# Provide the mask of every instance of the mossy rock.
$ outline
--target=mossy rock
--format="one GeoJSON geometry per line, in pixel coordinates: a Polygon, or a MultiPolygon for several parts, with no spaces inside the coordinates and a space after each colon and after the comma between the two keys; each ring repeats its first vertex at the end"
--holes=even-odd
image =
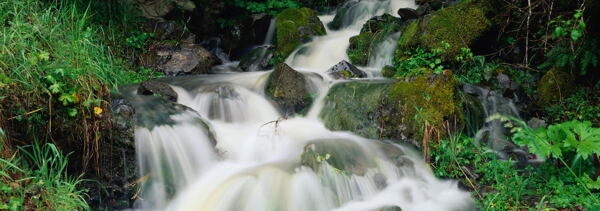
{"type": "Polygon", "coordinates": [[[342,7],[338,9],[334,18],[328,25],[328,27],[332,30],[338,30],[344,27],[345,27],[346,24],[344,20],[346,14],[348,10],[348,8],[346,7],[342,7]]]}
{"type": "Polygon", "coordinates": [[[275,67],[275,69],[269,76],[267,80],[266,91],[266,95],[276,103],[284,115],[303,114],[307,112],[311,104],[313,99],[308,87],[307,80],[303,74],[293,69],[283,62],[275,67]]]}
{"type": "Polygon", "coordinates": [[[446,49],[442,56],[446,59],[452,59],[461,52],[461,48],[467,48],[485,32],[491,28],[492,22],[487,16],[491,11],[489,2],[485,0],[468,0],[451,7],[441,9],[422,19],[412,21],[403,28],[401,37],[398,42],[398,48],[400,53],[407,49],[408,47],[419,46],[425,47],[429,49],[445,49],[445,43],[448,43],[450,47],[446,49]]]}
{"type": "Polygon", "coordinates": [[[376,167],[376,163],[371,159],[367,150],[352,140],[335,139],[333,140],[316,140],[304,147],[305,151],[301,154],[301,164],[312,168],[314,171],[319,172],[321,163],[326,162],[332,167],[344,173],[349,174],[364,175],[367,171],[367,169],[376,167]]]}
{"type": "Polygon", "coordinates": [[[361,66],[365,66],[368,64],[372,54],[379,44],[392,34],[401,30],[402,26],[402,22],[397,18],[388,14],[375,17],[371,19],[364,24],[359,35],[350,38],[350,45],[347,51],[347,53],[352,64],[361,66]]]}
{"type": "Polygon", "coordinates": [[[324,25],[319,19],[316,12],[308,8],[289,8],[280,13],[276,18],[276,34],[277,54],[281,57],[286,57],[294,51],[298,46],[311,40],[313,36],[325,35],[326,31],[324,25]]]}
{"type": "Polygon", "coordinates": [[[575,89],[574,84],[574,80],[572,76],[568,73],[557,69],[552,69],[543,76],[538,83],[538,90],[537,88],[538,95],[537,104],[544,107],[550,105],[557,100],[560,100],[567,97],[571,95],[575,89]]]}
{"type": "MultiPolygon", "coordinates": [[[[432,138],[443,138],[446,134],[448,123],[455,125],[461,125],[462,118],[459,110],[461,106],[456,87],[458,83],[454,77],[449,73],[438,75],[422,75],[412,79],[398,82],[394,84],[390,91],[387,104],[395,109],[394,115],[389,116],[386,120],[386,124],[397,127],[403,134],[416,140],[421,140],[424,136],[428,136],[432,138]],[[427,129],[428,133],[424,133],[427,129]]],[[[412,143],[418,146],[419,141],[412,143]]]]}
{"type": "Polygon", "coordinates": [[[394,81],[353,81],[335,84],[330,90],[325,99],[325,105],[320,115],[326,127],[331,130],[338,131],[350,131],[363,137],[376,139],[379,138],[382,130],[380,122],[381,114],[380,109],[386,93],[391,87],[394,81]]]}

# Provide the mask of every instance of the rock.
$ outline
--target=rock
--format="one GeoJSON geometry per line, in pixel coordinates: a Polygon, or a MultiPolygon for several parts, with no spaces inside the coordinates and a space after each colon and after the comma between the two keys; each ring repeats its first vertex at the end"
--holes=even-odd
{"type": "Polygon", "coordinates": [[[232,59],[239,59],[250,47],[265,44],[265,39],[269,30],[273,16],[265,13],[258,14],[254,14],[249,16],[244,16],[244,18],[236,21],[236,24],[225,30],[223,38],[223,47],[226,52],[230,52],[232,59]]]}
{"type": "Polygon", "coordinates": [[[376,167],[376,164],[370,156],[370,152],[365,148],[351,140],[335,139],[330,140],[316,140],[304,147],[305,151],[301,154],[301,164],[310,167],[316,172],[320,172],[320,165],[325,161],[332,167],[343,172],[359,175],[364,175],[367,171],[367,169],[376,167]]]}
{"type": "Polygon", "coordinates": [[[151,51],[141,56],[140,61],[141,65],[154,70],[162,72],[169,76],[176,76],[190,74],[207,74],[212,66],[221,64],[221,62],[218,58],[202,47],[198,45],[186,45],[178,46],[162,45],[151,48],[151,51]]]}
{"type": "Polygon", "coordinates": [[[284,115],[286,116],[299,113],[305,113],[312,103],[312,99],[309,92],[306,77],[290,67],[286,63],[281,63],[275,67],[274,71],[268,77],[266,88],[266,95],[276,103],[284,115]]]}
{"type": "MultiPolygon", "coordinates": [[[[433,139],[440,139],[446,136],[448,130],[455,130],[462,127],[462,121],[461,114],[459,109],[461,104],[460,99],[456,90],[458,83],[451,73],[443,74],[427,74],[411,78],[408,80],[396,82],[390,90],[385,102],[386,106],[390,108],[391,112],[385,115],[387,117],[383,124],[393,128],[384,132],[390,132],[386,136],[401,138],[405,136],[411,138],[411,140],[421,140],[425,137],[429,137],[433,139]],[[429,128],[426,134],[424,128],[429,128]]],[[[421,145],[420,141],[416,141],[412,143],[419,147],[421,145]]]]}
{"type": "Polygon", "coordinates": [[[328,25],[329,28],[333,30],[340,30],[338,29],[344,28],[350,25],[352,21],[348,18],[346,18],[346,14],[348,14],[351,10],[359,1],[357,0],[351,0],[346,2],[343,6],[339,7],[333,20],[328,25]]]}
{"type": "Polygon", "coordinates": [[[398,13],[403,20],[407,20],[418,19],[420,16],[417,11],[417,10],[410,8],[402,8],[398,10],[398,13]]]}
{"type": "Polygon", "coordinates": [[[168,100],[172,102],[177,102],[178,96],[178,95],[169,84],[164,83],[153,80],[149,80],[151,81],[146,81],[141,83],[137,91],[138,94],[143,95],[159,95],[166,98],[168,100]]]}
{"type": "Polygon", "coordinates": [[[395,75],[396,71],[396,70],[393,66],[387,65],[384,67],[383,67],[381,72],[383,77],[390,78],[391,78],[395,75]]]}
{"type": "Polygon", "coordinates": [[[134,121],[135,109],[130,102],[124,99],[120,98],[116,98],[111,100],[111,110],[113,125],[113,133],[117,141],[124,144],[128,146],[134,147],[134,140],[133,142],[134,134],[134,121]]]}
{"type": "Polygon", "coordinates": [[[344,79],[359,78],[363,78],[367,77],[367,74],[353,65],[348,62],[344,60],[343,60],[329,69],[327,72],[329,75],[335,79],[344,79]]]}
{"type": "Polygon", "coordinates": [[[184,10],[189,11],[195,10],[196,6],[193,1],[189,0],[127,0],[131,4],[136,5],[141,13],[145,18],[159,20],[164,20],[163,17],[172,11],[177,8],[184,10]]]}
{"type": "Polygon", "coordinates": [[[536,117],[532,118],[527,122],[528,126],[534,130],[538,129],[539,128],[543,128],[547,127],[547,125],[546,121],[542,120],[543,119],[535,118],[536,117]]]}
{"type": "Polygon", "coordinates": [[[382,131],[386,129],[381,123],[384,117],[382,110],[387,109],[381,103],[385,98],[386,94],[393,84],[393,81],[373,80],[371,81],[353,81],[338,83],[333,86],[325,98],[323,109],[320,114],[326,128],[335,131],[350,131],[358,135],[368,138],[377,139],[382,138],[382,131]]]}
{"type": "Polygon", "coordinates": [[[289,8],[280,13],[276,18],[276,43],[278,56],[285,58],[295,50],[298,46],[311,40],[315,36],[325,35],[326,33],[325,27],[318,17],[318,14],[314,11],[308,8],[289,8]]]}
{"type": "Polygon", "coordinates": [[[383,42],[387,37],[401,29],[401,23],[399,19],[388,14],[375,17],[371,19],[364,24],[359,35],[350,38],[350,45],[347,51],[348,56],[352,64],[360,66],[366,66],[369,62],[372,54],[381,42],[383,42]]]}
{"type": "Polygon", "coordinates": [[[486,1],[462,1],[461,3],[439,10],[421,19],[411,21],[402,28],[402,33],[398,42],[398,46],[395,57],[402,58],[409,48],[417,46],[425,47],[429,49],[446,49],[441,55],[444,59],[454,59],[460,52],[461,48],[467,48],[492,27],[492,21],[486,16],[492,12],[491,5],[486,1]]]}
{"type": "Polygon", "coordinates": [[[271,60],[273,57],[275,50],[275,46],[261,46],[256,48],[247,54],[242,57],[238,66],[241,69],[246,72],[251,72],[271,69],[273,67],[271,64],[271,60]]]}
{"type": "Polygon", "coordinates": [[[518,89],[518,85],[515,82],[511,81],[510,77],[507,75],[502,73],[498,73],[496,77],[496,79],[501,87],[501,88],[513,91],[515,91],[518,89]]]}
{"type": "Polygon", "coordinates": [[[574,79],[569,73],[556,69],[552,69],[545,73],[538,83],[538,90],[537,88],[538,97],[537,104],[543,107],[551,105],[554,101],[566,98],[572,94],[575,90],[574,83],[574,79]]]}
{"type": "Polygon", "coordinates": [[[144,25],[144,31],[153,33],[157,39],[162,40],[175,40],[181,43],[189,44],[193,44],[196,40],[196,36],[192,33],[185,30],[184,25],[180,25],[173,21],[164,21],[148,20],[144,25]]]}

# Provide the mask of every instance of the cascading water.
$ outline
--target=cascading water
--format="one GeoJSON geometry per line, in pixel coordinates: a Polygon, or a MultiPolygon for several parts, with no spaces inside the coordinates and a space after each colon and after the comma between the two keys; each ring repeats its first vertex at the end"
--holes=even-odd
{"type": "MultiPolygon", "coordinates": [[[[318,117],[328,88],[337,81],[330,81],[324,73],[328,68],[347,57],[348,38],[359,33],[362,25],[371,17],[385,13],[394,14],[400,7],[415,7],[414,2],[405,0],[363,0],[354,5],[348,12],[346,27],[338,31],[328,30],[328,35],[319,38],[301,47],[287,59],[287,63],[296,69],[307,72],[309,83],[318,95],[306,117],[284,118],[264,95],[265,82],[269,72],[255,72],[172,78],[162,80],[171,85],[178,95],[177,103],[167,103],[170,107],[164,108],[148,102],[150,97],[129,97],[136,108],[138,117],[143,119],[136,129],[136,143],[142,181],[142,193],[137,205],[139,209],[189,210],[245,210],[251,211],[266,210],[386,210],[396,207],[405,210],[473,210],[473,203],[469,193],[459,190],[456,182],[437,180],[425,163],[409,148],[381,141],[365,139],[347,132],[334,132],[327,129],[318,117]],[[171,111],[163,115],[164,110],[171,111]]],[[[389,58],[394,49],[385,46],[378,57],[389,58]]],[[[376,60],[374,67],[386,64],[385,60],[376,60]]],[[[324,23],[332,20],[333,16],[321,16],[324,23]]]]}

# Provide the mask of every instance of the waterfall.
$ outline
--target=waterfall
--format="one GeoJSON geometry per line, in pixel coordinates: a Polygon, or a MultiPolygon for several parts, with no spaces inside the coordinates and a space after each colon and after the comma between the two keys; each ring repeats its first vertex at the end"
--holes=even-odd
{"type": "MultiPolygon", "coordinates": [[[[474,210],[473,202],[468,192],[459,189],[456,182],[436,179],[429,168],[411,148],[387,142],[366,139],[348,132],[336,132],[328,130],[318,117],[323,105],[323,100],[330,86],[335,83],[324,74],[327,69],[347,57],[348,39],[360,32],[360,27],[371,17],[388,13],[395,15],[400,7],[416,7],[413,0],[364,0],[355,4],[348,12],[346,26],[338,31],[328,29],[328,35],[317,38],[296,50],[285,62],[308,76],[308,83],[318,96],[306,116],[284,118],[263,92],[269,72],[233,73],[163,79],[178,93],[177,103],[168,103],[167,108],[148,102],[157,98],[128,96],[137,109],[138,125],[136,131],[136,145],[142,185],[140,198],[136,208],[157,210],[274,211],[378,210],[388,207],[397,207],[405,210],[474,210]]],[[[370,67],[378,67],[389,64],[395,41],[393,36],[383,44],[370,67]]],[[[319,17],[326,23],[334,19],[330,14],[319,17]]],[[[271,42],[274,29],[270,29],[265,43],[271,42]]]]}

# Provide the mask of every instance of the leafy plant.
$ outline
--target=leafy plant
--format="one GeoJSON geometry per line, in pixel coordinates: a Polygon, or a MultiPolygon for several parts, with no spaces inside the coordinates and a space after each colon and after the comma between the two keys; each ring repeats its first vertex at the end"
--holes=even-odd
{"type": "MultiPolygon", "coordinates": [[[[440,55],[444,52],[444,49],[438,49],[428,50],[424,48],[418,47],[413,50],[408,52],[404,52],[402,57],[398,58],[394,58],[394,65],[396,72],[393,77],[396,78],[401,78],[409,76],[417,76],[422,74],[430,70],[439,75],[445,68],[443,61],[440,55]]],[[[449,49],[449,44],[445,43],[445,49],[449,49]]]]}
{"type": "Polygon", "coordinates": [[[130,32],[130,36],[125,40],[128,47],[131,47],[137,49],[142,50],[145,52],[147,50],[146,47],[149,42],[155,35],[156,34],[152,33],[143,32],[135,30],[130,32]]]}
{"type": "Polygon", "coordinates": [[[298,2],[293,0],[269,0],[262,2],[258,2],[243,0],[233,0],[233,4],[238,7],[242,8],[249,12],[254,14],[259,13],[269,13],[273,15],[276,15],[283,10],[289,8],[297,8],[300,6],[298,2]]]}

